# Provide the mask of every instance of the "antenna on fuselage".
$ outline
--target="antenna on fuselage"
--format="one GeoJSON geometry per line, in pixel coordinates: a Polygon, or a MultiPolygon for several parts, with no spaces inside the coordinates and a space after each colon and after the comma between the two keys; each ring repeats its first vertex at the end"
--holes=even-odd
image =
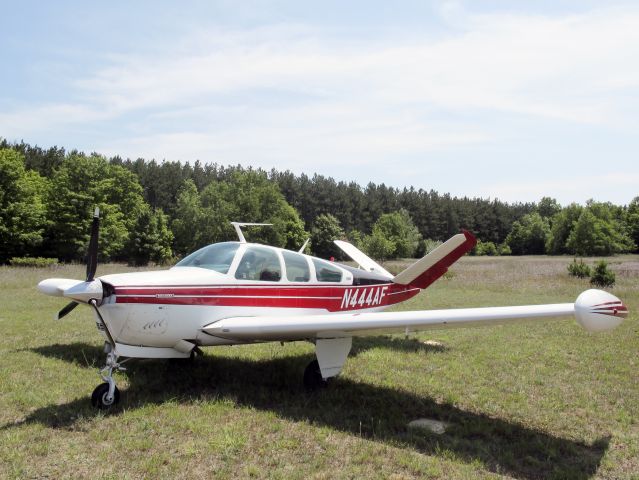
{"type": "Polygon", "coordinates": [[[310,240],[310,238],[308,238],[300,249],[299,249],[298,253],[303,253],[307,246],[310,240]]]}
{"type": "Polygon", "coordinates": [[[264,223],[258,223],[236,222],[231,222],[231,223],[234,227],[239,238],[240,243],[247,243],[242,231],[241,228],[245,226],[271,226],[274,224],[264,223]]]}

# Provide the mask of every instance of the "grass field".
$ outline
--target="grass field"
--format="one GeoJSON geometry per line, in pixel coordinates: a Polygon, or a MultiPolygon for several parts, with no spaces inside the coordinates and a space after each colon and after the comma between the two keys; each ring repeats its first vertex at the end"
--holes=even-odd
{"type": "MultiPolygon", "coordinates": [[[[341,376],[327,389],[314,394],[305,393],[300,382],[303,370],[314,354],[312,346],[304,342],[209,349],[195,363],[145,360],[128,363],[129,371],[116,377],[123,394],[119,409],[106,415],[92,409],[88,397],[100,381],[96,371],[104,362],[101,340],[89,309],[80,307],[59,323],[51,318],[66,302],[36,293],[35,286],[40,279],[53,276],[83,278],[83,266],[68,266],[41,270],[0,267],[0,478],[438,478],[639,478],[639,256],[621,256],[611,260],[618,279],[614,291],[630,308],[630,315],[616,331],[593,335],[582,330],[573,322],[548,320],[533,324],[426,332],[410,337],[376,337],[357,339],[341,376]],[[443,436],[406,428],[408,421],[424,417],[444,420],[452,424],[443,436]],[[425,345],[427,339],[437,340],[441,345],[425,345]]],[[[413,309],[568,302],[589,286],[586,281],[570,278],[565,271],[570,258],[529,257],[509,258],[464,258],[442,279],[400,308],[413,309]]],[[[118,265],[99,265],[98,275],[131,269],[118,265]]]]}

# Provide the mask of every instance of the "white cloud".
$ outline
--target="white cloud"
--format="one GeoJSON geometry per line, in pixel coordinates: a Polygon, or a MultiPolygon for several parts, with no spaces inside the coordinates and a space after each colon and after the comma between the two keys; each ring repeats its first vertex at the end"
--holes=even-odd
{"type": "MultiPolygon", "coordinates": [[[[194,43],[187,40],[180,47],[155,58],[132,55],[113,59],[113,64],[78,83],[99,102],[106,102],[117,109],[162,108],[202,101],[206,102],[217,96],[260,89],[275,89],[293,94],[303,94],[344,101],[363,100],[389,108],[419,102],[453,110],[482,109],[545,116],[579,122],[606,123],[616,114],[615,98],[612,102],[594,101],[621,89],[639,86],[639,63],[630,60],[639,56],[639,11],[610,9],[556,19],[536,16],[478,15],[469,17],[465,30],[436,41],[412,36],[411,40],[388,38],[364,44],[338,44],[312,29],[305,33],[300,27],[263,29],[245,32],[212,31],[213,39],[198,45],[195,55],[185,47],[194,43]]],[[[204,37],[199,31],[195,38],[200,40],[204,37]]]]}
{"type": "MultiPolygon", "coordinates": [[[[431,32],[383,32],[365,41],[334,36],[330,31],[302,25],[275,25],[250,30],[196,29],[184,38],[169,38],[154,50],[107,57],[110,61],[68,86],[72,98],[81,100],[13,110],[0,115],[0,129],[6,137],[33,138],[46,129],[77,125],[108,125],[109,134],[80,144],[73,138],[66,145],[122,155],[188,160],[200,159],[311,171],[321,166],[359,169],[389,165],[410,173],[416,159],[435,158],[437,153],[465,152],[467,175],[476,182],[483,177],[481,160],[469,150],[481,146],[485,155],[511,141],[544,142],[538,136],[510,127],[511,118],[525,119],[527,127],[538,125],[628,132],[637,129],[639,70],[639,8],[604,8],[573,15],[472,14],[454,0],[442,4],[441,14],[450,29],[435,37],[431,32]]],[[[529,189],[536,192],[569,188],[565,178],[548,188],[539,177],[540,168],[528,174],[529,189]]],[[[527,188],[496,184],[481,192],[513,199],[527,188]]],[[[550,155],[537,155],[549,162],[557,161],[550,155]]],[[[411,185],[413,179],[407,172],[404,182],[411,185]]]]}
{"type": "Polygon", "coordinates": [[[0,113],[0,132],[8,132],[15,138],[22,138],[26,140],[36,132],[47,130],[55,130],[65,126],[84,124],[101,120],[112,116],[109,112],[100,110],[90,105],[67,103],[63,104],[48,104],[28,107],[5,113],[0,113]]]}

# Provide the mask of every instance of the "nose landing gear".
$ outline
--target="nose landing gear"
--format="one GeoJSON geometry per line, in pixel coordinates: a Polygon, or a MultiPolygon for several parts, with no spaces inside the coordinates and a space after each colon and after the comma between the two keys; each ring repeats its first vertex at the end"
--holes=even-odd
{"type": "Polygon", "coordinates": [[[93,392],[91,398],[91,402],[94,407],[103,410],[107,410],[114,406],[119,402],[120,396],[120,392],[116,385],[112,375],[114,370],[117,371],[125,371],[126,369],[117,362],[118,356],[112,351],[107,352],[106,365],[99,374],[105,383],[98,385],[93,392]]]}
{"type": "Polygon", "coordinates": [[[91,402],[94,407],[103,410],[107,410],[118,404],[120,397],[120,393],[113,378],[113,371],[123,371],[127,370],[118,363],[118,356],[115,350],[115,342],[107,325],[99,311],[96,299],[93,299],[88,302],[93,308],[99,320],[99,328],[104,331],[108,339],[104,346],[104,350],[107,354],[105,367],[100,372],[100,376],[105,383],[98,385],[93,392],[91,398],[91,402]]]}

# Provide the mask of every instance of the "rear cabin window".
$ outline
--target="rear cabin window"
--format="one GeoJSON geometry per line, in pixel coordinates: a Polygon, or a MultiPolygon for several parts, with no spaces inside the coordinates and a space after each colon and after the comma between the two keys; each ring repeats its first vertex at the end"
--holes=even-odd
{"type": "Polygon", "coordinates": [[[213,270],[225,274],[227,273],[239,247],[239,243],[235,242],[225,242],[207,246],[187,256],[175,265],[177,267],[198,267],[213,270]]]}
{"type": "Polygon", "coordinates": [[[310,279],[310,269],[307,261],[305,257],[296,253],[286,251],[282,251],[286,269],[286,276],[288,281],[295,282],[308,282],[310,279]]]}
{"type": "Polygon", "coordinates": [[[313,263],[315,267],[317,280],[320,282],[340,282],[342,279],[342,271],[336,267],[327,262],[317,259],[313,259],[313,263]]]}
{"type": "Polygon", "coordinates": [[[275,251],[267,248],[253,247],[248,247],[245,252],[238,266],[235,274],[235,278],[243,280],[274,281],[279,281],[281,278],[281,267],[279,258],[275,251]]]}

